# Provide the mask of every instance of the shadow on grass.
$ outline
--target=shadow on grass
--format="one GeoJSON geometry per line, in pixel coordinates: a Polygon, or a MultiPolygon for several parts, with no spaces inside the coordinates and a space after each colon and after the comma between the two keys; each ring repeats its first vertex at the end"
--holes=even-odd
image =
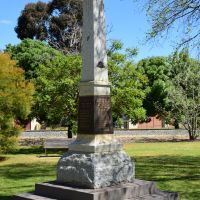
{"type": "Polygon", "coordinates": [[[171,156],[165,155],[167,156],[159,156],[151,157],[153,156],[145,157],[135,157],[136,165],[136,178],[141,179],[155,181],[157,182],[160,189],[179,192],[181,196],[181,200],[200,200],[200,156],[171,156]]]}
{"type": "Polygon", "coordinates": [[[56,165],[51,165],[38,163],[37,165],[35,164],[15,164],[7,166],[4,166],[0,167],[0,177],[2,177],[4,179],[12,179],[16,181],[17,180],[25,181],[27,179],[37,177],[49,176],[52,177],[55,173],[56,169],[56,165]]]}
{"type": "Polygon", "coordinates": [[[11,200],[12,198],[12,196],[1,196],[0,194],[0,200],[11,200]]]}
{"type": "MultiPolygon", "coordinates": [[[[45,152],[45,149],[41,146],[35,146],[31,147],[22,147],[18,149],[17,149],[14,151],[9,153],[14,155],[21,154],[26,154],[24,155],[28,154],[26,155],[31,154],[43,154],[44,156],[45,152]]],[[[48,149],[48,154],[57,154],[61,155],[67,150],[53,149],[48,149]]]]}
{"type": "Polygon", "coordinates": [[[138,178],[143,178],[145,177],[152,180],[159,181],[180,180],[185,180],[186,178],[192,180],[200,180],[200,157],[182,156],[162,156],[160,157],[156,156],[158,157],[137,157],[136,160],[136,169],[138,178]]]}
{"type": "Polygon", "coordinates": [[[55,180],[56,170],[56,166],[55,164],[43,163],[37,163],[35,164],[15,164],[5,165],[0,167],[0,189],[1,187],[0,194],[0,200],[11,200],[13,196],[13,195],[25,192],[29,192],[34,190],[34,187],[35,183],[55,180]]]}
{"type": "Polygon", "coordinates": [[[60,158],[62,156],[60,155],[41,155],[36,157],[40,158],[60,158]]]}
{"type": "Polygon", "coordinates": [[[0,162],[2,162],[8,159],[4,156],[0,156],[0,162]]]}

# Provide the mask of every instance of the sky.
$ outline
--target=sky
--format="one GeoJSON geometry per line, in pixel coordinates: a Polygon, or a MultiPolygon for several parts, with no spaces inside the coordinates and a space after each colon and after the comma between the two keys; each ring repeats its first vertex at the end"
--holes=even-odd
{"type": "MultiPolygon", "coordinates": [[[[110,26],[111,32],[107,35],[108,40],[113,39],[121,40],[126,48],[131,48],[136,47],[139,49],[139,53],[135,60],[139,60],[143,58],[154,56],[166,56],[172,53],[173,49],[173,45],[169,42],[163,40],[161,44],[145,43],[145,33],[150,29],[150,25],[147,21],[147,18],[145,12],[142,7],[135,3],[133,3],[133,0],[105,0],[106,23],[109,28],[110,26]]],[[[14,30],[15,25],[16,27],[18,17],[26,4],[31,3],[37,2],[39,0],[1,0],[0,13],[0,50],[3,50],[8,43],[15,45],[21,42],[17,37],[17,35],[14,30]]],[[[48,0],[40,0],[44,2],[48,2],[48,0]]]]}

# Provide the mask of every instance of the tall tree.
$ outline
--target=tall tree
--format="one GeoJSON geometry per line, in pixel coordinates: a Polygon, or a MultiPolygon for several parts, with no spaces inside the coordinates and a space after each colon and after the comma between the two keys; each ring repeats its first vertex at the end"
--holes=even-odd
{"type": "Polygon", "coordinates": [[[24,71],[20,68],[16,66],[16,62],[10,59],[9,55],[0,53],[0,151],[7,152],[8,150],[13,149],[16,143],[20,130],[16,123],[17,121],[19,125],[20,120],[26,119],[26,118],[30,112],[33,99],[32,94],[33,96],[34,89],[33,84],[29,81],[25,80],[24,75],[24,71]]]}
{"type": "Polygon", "coordinates": [[[137,63],[137,69],[143,74],[147,76],[148,80],[148,82],[144,87],[145,93],[146,91],[146,96],[144,100],[144,108],[146,109],[148,117],[149,116],[157,116],[161,118],[165,117],[166,113],[166,104],[165,100],[168,94],[167,90],[168,86],[168,80],[170,79],[171,71],[171,67],[166,57],[151,57],[149,58],[143,59],[137,63]]]}
{"type": "Polygon", "coordinates": [[[44,123],[50,126],[55,126],[59,124],[63,124],[68,127],[69,135],[71,135],[70,132],[75,126],[77,101],[78,87],[78,81],[80,78],[81,60],[78,55],[70,56],[71,55],[66,56],[61,52],[38,40],[24,39],[20,44],[12,46],[12,45],[7,46],[6,52],[10,53],[13,58],[17,60],[17,64],[22,67],[25,71],[26,79],[31,79],[35,85],[34,104],[31,115],[32,117],[36,117],[40,123],[44,123]]]}
{"type": "Polygon", "coordinates": [[[17,25],[15,28],[18,38],[23,39],[28,38],[33,39],[37,39],[48,42],[51,46],[65,53],[76,53],[80,51],[80,44],[82,33],[81,35],[82,19],[82,1],[78,0],[51,0],[48,4],[39,1],[36,3],[28,3],[22,11],[20,16],[19,16],[17,25]]]}
{"type": "Polygon", "coordinates": [[[17,61],[17,65],[22,67],[25,71],[25,75],[26,79],[29,79],[36,78],[36,70],[39,66],[41,64],[45,65],[46,62],[52,61],[59,55],[63,54],[62,53],[52,48],[48,45],[38,40],[26,39],[24,39],[20,44],[16,45],[8,45],[5,50],[5,52],[9,53],[13,59],[17,61]]]}
{"type": "Polygon", "coordinates": [[[59,50],[61,50],[65,53],[76,53],[80,52],[81,47],[81,43],[82,31],[81,32],[82,24],[82,1],[78,0],[52,0],[52,1],[48,3],[49,12],[48,12],[50,16],[49,19],[49,28],[48,32],[49,34],[48,41],[51,46],[59,50]]]}
{"type": "Polygon", "coordinates": [[[133,61],[132,56],[137,53],[137,49],[127,49],[126,53],[122,53],[123,48],[123,44],[119,41],[113,41],[108,51],[108,56],[109,78],[112,85],[111,90],[112,88],[112,108],[113,118],[115,122],[119,121],[123,118],[130,120],[135,123],[141,120],[145,120],[146,116],[146,112],[143,106],[143,101],[145,97],[145,92],[143,88],[147,81],[147,77],[139,72],[136,68],[136,66],[133,61]]]}
{"type": "MultiPolygon", "coordinates": [[[[40,121],[44,121],[51,125],[61,124],[67,121],[67,125],[70,131],[75,132],[76,128],[78,100],[78,84],[80,80],[81,68],[81,57],[77,55],[73,56],[64,56],[60,54],[52,60],[43,64],[36,68],[36,77],[34,82],[36,87],[36,103],[33,111],[40,121]]],[[[123,54],[118,51],[123,48],[121,43],[115,41],[108,51],[108,60],[109,74],[112,85],[112,100],[113,116],[115,121],[125,116],[135,122],[140,120],[144,120],[146,116],[143,107],[143,101],[145,94],[143,90],[143,84],[147,81],[146,77],[137,71],[133,62],[127,58],[136,51],[129,49],[128,54],[123,54]]]]}
{"type": "Polygon", "coordinates": [[[30,3],[26,5],[24,9],[21,13],[20,17],[18,19],[18,23],[16,27],[15,28],[18,38],[22,39],[29,38],[34,39],[45,40],[48,36],[48,32],[46,22],[48,19],[49,18],[48,13],[48,6],[47,4],[40,1],[36,3],[30,3]]]}
{"type": "MultiPolygon", "coordinates": [[[[21,42],[21,44],[14,46],[10,46],[6,49],[16,59],[18,64],[22,64],[23,68],[29,72],[28,75],[31,74],[30,78],[34,80],[36,91],[34,96],[35,102],[32,112],[32,115],[37,117],[40,122],[45,122],[50,125],[55,125],[63,123],[69,127],[69,130],[75,130],[77,118],[78,83],[79,83],[81,71],[81,59],[80,55],[67,55],[67,56],[45,44],[39,41],[27,39],[21,42]]],[[[145,92],[143,90],[143,85],[147,81],[146,76],[142,75],[136,68],[133,62],[130,58],[131,55],[136,53],[135,49],[128,49],[128,53],[120,53],[120,49],[123,47],[121,43],[115,41],[108,50],[108,62],[109,74],[112,85],[112,92],[113,114],[115,120],[122,118],[122,115],[130,119],[134,122],[145,118],[145,111],[143,108],[143,100],[145,96],[145,92]]]]}
{"type": "Polygon", "coordinates": [[[172,119],[176,120],[183,126],[188,130],[190,140],[194,140],[199,136],[200,132],[200,63],[195,60],[190,58],[187,50],[182,50],[181,52],[173,55],[170,60],[171,61],[172,71],[171,86],[167,98],[167,103],[169,106],[168,111],[169,109],[169,115],[172,119]]]}
{"type": "Polygon", "coordinates": [[[200,0],[144,0],[146,1],[134,0],[141,3],[145,3],[146,10],[150,20],[151,25],[151,29],[147,35],[148,39],[156,38],[165,36],[171,33],[173,29],[173,38],[177,36],[176,40],[182,38],[178,43],[178,47],[185,45],[193,45],[193,47],[199,48],[200,42],[200,29],[199,25],[200,21],[200,0]]]}
{"type": "Polygon", "coordinates": [[[53,60],[39,66],[36,70],[37,78],[34,79],[36,89],[35,98],[35,103],[33,108],[32,113],[40,122],[44,122],[50,126],[55,126],[59,125],[68,127],[68,137],[71,138],[73,133],[76,133],[77,119],[77,113],[78,91],[78,85],[80,80],[81,68],[81,57],[76,55],[72,56],[68,56],[60,55],[53,60]]]}

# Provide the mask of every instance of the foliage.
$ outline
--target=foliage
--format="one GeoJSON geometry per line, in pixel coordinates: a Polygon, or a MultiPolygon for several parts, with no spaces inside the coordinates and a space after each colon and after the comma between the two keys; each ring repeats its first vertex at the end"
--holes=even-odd
{"type": "Polygon", "coordinates": [[[34,81],[36,89],[35,100],[35,104],[33,110],[33,115],[38,117],[36,118],[41,122],[45,122],[49,125],[54,126],[59,124],[64,126],[68,126],[68,132],[71,131],[71,128],[75,128],[74,133],[76,129],[77,113],[78,91],[78,84],[80,80],[81,64],[81,60],[80,56],[68,56],[60,55],[56,57],[55,56],[54,60],[39,66],[36,71],[37,78],[34,81]]]}
{"type": "Polygon", "coordinates": [[[39,65],[44,64],[48,62],[53,61],[56,56],[63,54],[58,51],[54,49],[42,42],[38,40],[24,39],[20,44],[16,45],[8,45],[5,50],[5,52],[9,53],[13,59],[17,61],[17,65],[22,67],[25,71],[25,75],[26,79],[31,79],[36,77],[36,70],[39,65]]]}
{"type": "Polygon", "coordinates": [[[78,91],[78,83],[80,78],[81,64],[81,60],[80,56],[76,55],[71,55],[66,56],[62,53],[54,49],[48,45],[42,42],[37,40],[25,39],[19,44],[15,46],[9,45],[6,50],[8,52],[17,60],[18,65],[22,66],[25,70],[26,78],[29,79],[33,79],[34,84],[36,89],[34,97],[34,104],[31,116],[36,118],[40,123],[52,126],[59,125],[68,126],[70,132],[71,128],[76,128],[76,119],[78,91]]]}
{"type": "Polygon", "coordinates": [[[165,100],[168,94],[167,91],[169,78],[171,73],[170,66],[166,57],[152,57],[144,59],[138,62],[137,67],[137,68],[142,74],[146,75],[148,79],[148,83],[144,86],[144,90],[146,91],[146,97],[144,100],[144,108],[145,108],[147,112],[147,116],[156,116],[161,117],[159,118],[165,117],[166,113],[165,111],[166,107],[165,100]]]}
{"type": "Polygon", "coordinates": [[[144,120],[146,116],[145,111],[143,107],[143,100],[145,97],[145,93],[142,89],[147,80],[145,76],[140,73],[136,68],[135,64],[129,57],[131,52],[135,54],[138,51],[135,49],[132,50],[128,49],[128,53],[121,53],[120,50],[123,50],[123,44],[119,41],[113,41],[109,50],[108,51],[108,56],[109,76],[112,86],[111,91],[112,89],[112,108],[113,118],[115,122],[120,120],[122,118],[130,119],[134,123],[140,120],[144,120]]]}
{"type": "MultiPolygon", "coordinates": [[[[67,56],[45,44],[36,40],[25,39],[18,46],[8,46],[7,49],[18,62],[26,70],[27,78],[34,78],[35,88],[36,86],[35,99],[35,104],[33,108],[32,116],[35,116],[40,121],[52,126],[59,124],[64,124],[72,128],[76,126],[77,113],[78,87],[78,83],[80,79],[81,69],[81,59],[79,55],[67,55],[67,56]]],[[[137,49],[129,49],[127,54],[119,53],[123,45],[118,41],[113,41],[108,51],[109,63],[108,62],[110,79],[113,85],[112,90],[113,115],[116,120],[122,117],[122,114],[134,122],[145,118],[145,111],[142,107],[142,102],[144,98],[144,93],[142,90],[143,85],[146,81],[146,77],[145,77],[135,69],[134,63],[130,60],[130,56],[136,53],[137,49]]]]}
{"type": "Polygon", "coordinates": [[[168,58],[162,57],[154,57],[141,60],[138,64],[138,70],[140,71],[148,77],[148,83],[144,88],[146,92],[146,97],[144,100],[144,107],[147,111],[147,116],[157,116],[165,119],[167,123],[172,123],[177,129],[181,123],[181,125],[188,130],[190,140],[196,139],[199,134],[200,118],[200,86],[199,88],[200,80],[200,67],[198,62],[190,58],[189,57],[187,50],[184,50],[179,53],[176,53],[172,56],[168,58]]]}
{"type": "MultiPolygon", "coordinates": [[[[76,123],[77,116],[78,90],[78,84],[80,80],[81,64],[81,58],[78,56],[62,56],[58,56],[52,61],[39,66],[36,71],[37,77],[35,80],[36,90],[36,102],[34,109],[37,116],[40,121],[44,121],[49,124],[54,125],[68,121],[68,127],[70,124],[73,128],[76,123]]],[[[144,94],[141,89],[142,86],[146,78],[137,72],[132,62],[127,60],[126,56],[115,51],[109,51],[109,72],[112,83],[112,91],[113,115],[115,119],[120,118],[124,115],[133,121],[136,121],[145,117],[145,112],[142,106],[142,101],[144,94]]]]}
{"type": "Polygon", "coordinates": [[[15,30],[19,39],[24,39],[28,38],[33,39],[37,39],[48,42],[51,46],[57,49],[66,53],[71,52],[75,52],[76,53],[80,51],[81,32],[82,20],[82,5],[81,7],[82,2],[78,0],[51,0],[50,2],[46,3],[39,1],[36,3],[28,3],[22,11],[18,19],[18,23],[15,30]]]}
{"type": "Polygon", "coordinates": [[[30,113],[32,101],[32,97],[34,89],[33,84],[28,81],[24,80],[24,71],[20,68],[16,66],[16,62],[10,59],[9,55],[1,53],[0,56],[0,145],[0,151],[6,152],[10,149],[13,149],[15,145],[17,137],[19,134],[20,127],[14,124],[21,122],[19,120],[26,119],[27,115],[30,113]]]}
{"type": "Polygon", "coordinates": [[[171,117],[176,120],[184,126],[188,131],[190,139],[193,140],[197,138],[200,133],[200,63],[195,60],[190,58],[187,50],[183,50],[179,53],[175,53],[171,58],[171,62],[173,78],[172,76],[171,80],[171,85],[169,93],[167,100],[169,107],[169,112],[171,117]]]}
{"type": "Polygon", "coordinates": [[[200,42],[200,30],[199,26],[200,20],[199,16],[200,14],[200,0],[144,0],[146,1],[134,0],[141,3],[145,2],[145,6],[147,14],[150,19],[151,29],[147,35],[148,40],[149,39],[161,37],[165,35],[169,35],[173,29],[175,29],[173,38],[176,36],[181,39],[178,44],[178,47],[191,44],[195,47],[199,48],[200,42]]]}

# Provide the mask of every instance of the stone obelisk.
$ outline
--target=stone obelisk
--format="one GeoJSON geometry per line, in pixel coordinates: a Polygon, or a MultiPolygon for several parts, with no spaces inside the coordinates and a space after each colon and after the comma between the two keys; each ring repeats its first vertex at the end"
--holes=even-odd
{"type": "Polygon", "coordinates": [[[46,199],[53,200],[57,199],[64,200],[115,200],[138,199],[159,199],[178,200],[178,195],[175,193],[162,192],[157,190],[153,182],[138,180],[134,179],[134,165],[129,157],[122,149],[122,145],[115,141],[113,134],[110,94],[110,85],[108,79],[108,75],[106,51],[105,28],[104,5],[102,0],[83,0],[83,9],[84,13],[83,22],[83,44],[82,48],[83,64],[82,80],[80,84],[79,112],[78,115],[78,133],[76,141],[69,147],[69,151],[61,157],[57,165],[57,180],[52,182],[42,183],[36,184],[34,193],[25,193],[14,196],[14,200],[42,200],[46,199]]]}
{"type": "Polygon", "coordinates": [[[115,140],[113,133],[113,126],[111,108],[110,85],[108,78],[108,71],[106,49],[105,24],[104,0],[83,0],[83,28],[82,51],[83,64],[82,71],[82,79],[80,83],[79,92],[78,130],[77,140],[69,146],[69,150],[59,161],[57,167],[57,182],[75,186],[90,188],[100,188],[115,185],[120,183],[133,182],[134,168],[132,161],[130,159],[122,149],[122,145],[115,140]]]}

